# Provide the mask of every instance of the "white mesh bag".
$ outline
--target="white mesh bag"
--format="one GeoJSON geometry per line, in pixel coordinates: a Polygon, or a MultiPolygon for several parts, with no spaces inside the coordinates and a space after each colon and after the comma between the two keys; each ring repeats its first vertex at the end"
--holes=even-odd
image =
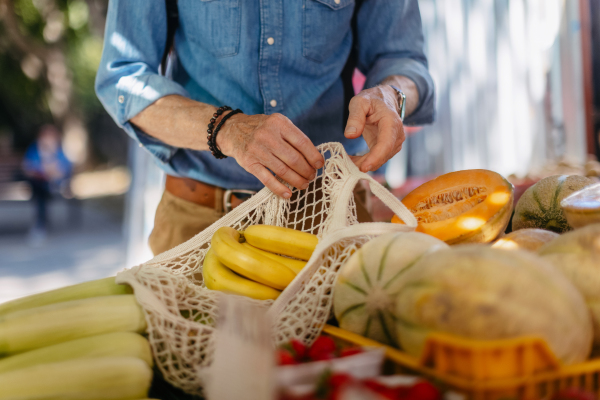
{"type": "Polygon", "coordinates": [[[317,147],[326,159],[319,189],[314,181],[303,191],[293,189],[291,199],[283,200],[265,188],[193,238],[143,264],[117,274],[117,282],[132,285],[137,300],[144,310],[148,324],[148,333],[156,364],[166,381],[190,394],[200,394],[213,358],[215,346],[214,336],[218,299],[222,293],[206,289],[202,279],[202,263],[214,232],[223,225],[240,230],[256,223],[288,227],[316,234],[319,238],[319,243],[307,265],[275,301],[246,300],[269,308],[268,315],[274,323],[274,342],[278,345],[296,337],[309,345],[318,336],[332,312],[332,293],[338,270],[348,257],[366,241],[378,235],[390,232],[411,231],[415,229],[417,221],[401,202],[368,175],[359,171],[339,143],[326,143],[317,147]],[[372,193],[376,196],[404,221],[407,225],[384,223],[358,223],[352,190],[360,179],[369,181],[372,193]],[[315,195],[320,188],[322,195],[315,195]]]}

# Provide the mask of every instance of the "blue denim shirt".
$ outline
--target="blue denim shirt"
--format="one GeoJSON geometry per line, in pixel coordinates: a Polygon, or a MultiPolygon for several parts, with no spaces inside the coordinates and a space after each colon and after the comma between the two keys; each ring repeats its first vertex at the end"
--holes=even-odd
{"type": "MultiPolygon", "coordinates": [[[[109,4],[103,53],[96,80],[96,92],[103,105],[116,122],[152,154],[166,173],[190,178],[221,187],[256,190],[262,188],[260,181],[237,164],[234,158],[217,160],[208,152],[172,147],[140,131],[128,121],[162,96],[177,94],[216,106],[228,105],[247,114],[284,114],[316,144],[333,141],[342,142],[349,153],[354,154],[368,150],[363,138],[348,140],[343,137],[345,106],[343,84],[340,76],[353,45],[357,47],[357,67],[367,76],[366,87],[374,87],[390,75],[404,75],[416,83],[420,100],[417,110],[404,120],[406,124],[432,123],[434,112],[434,90],[423,49],[423,36],[417,0],[364,0],[357,15],[356,38],[350,26],[357,0],[178,0],[180,24],[175,36],[176,58],[173,63],[171,80],[157,73],[166,42],[167,21],[164,0],[111,0],[109,4]]],[[[205,140],[205,128],[198,129],[198,140],[205,140]]]]}

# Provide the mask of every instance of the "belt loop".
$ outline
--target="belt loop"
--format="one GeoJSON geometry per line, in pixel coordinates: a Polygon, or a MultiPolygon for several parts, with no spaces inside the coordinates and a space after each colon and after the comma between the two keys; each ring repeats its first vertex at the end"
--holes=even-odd
{"type": "Polygon", "coordinates": [[[223,204],[223,200],[224,190],[220,187],[215,187],[215,193],[214,198],[215,202],[214,207],[217,212],[222,213],[224,212],[223,204]]]}

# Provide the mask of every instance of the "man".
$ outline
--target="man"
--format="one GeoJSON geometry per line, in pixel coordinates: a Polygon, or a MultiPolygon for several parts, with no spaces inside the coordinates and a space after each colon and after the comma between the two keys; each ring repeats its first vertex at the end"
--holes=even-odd
{"type": "Polygon", "coordinates": [[[58,194],[65,189],[72,172],[72,165],[63,152],[60,133],[54,125],[45,125],[40,128],[36,141],[27,148],[23,160],[23,171],[32,189],[32,200],[35,204],[36,212],[35,222],[29,234],[31,243],[35,245],[41,244],[46,239],[48,220],[48,203],[52,196],[58,194]]]}
{"type": "Polygon", "coordinates": [[[179,24],[174,41],[177,57],[172,63],[172,80],[158,74],[167,34],[167,20],[164,0],[111,0],[108,11],[104,50],[96,82],[97,95],[115,121],[154,156],[168,176],[165,193],[157,211],[155,227],[150,239],[151,248],[156,254],[188,239],[218,219],[223,211],[218,204],[224,189],[257,191],[265,185],[282,198],[289,198],[292,192],[272,174],[300,190],[305,188],[325,163],[315,146],[330,141],[341,142],[362,172],[375,171],[401,149],[404,137],[398,99],[405,95],[405,122],[411,124],[431,123],[434,114],[433,83],[428,72],[417,0],[178,0],[179,24]],[[351,96],[341,74],[348,77],[354,60],[366,77],[366,89],[347,102],[351,96]],[[229,158],[218,159],[211,154],[207,140],[207,126],[213,115],[217,118],[209,129],[216,137],[216,150],[229,158]],[[212,132],[229,112],[214,114],[223,105],[244,111],[229,117],[218,132],[212,132]]]}

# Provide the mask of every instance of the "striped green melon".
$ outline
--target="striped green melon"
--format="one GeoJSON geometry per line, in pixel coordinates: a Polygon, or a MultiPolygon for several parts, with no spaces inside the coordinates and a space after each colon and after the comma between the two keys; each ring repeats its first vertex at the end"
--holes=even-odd
{"type": "Polygon", "coordinates": [[[343,265],[335,285],[333,299],[334,312],[340,327],[386,344],[397,345],[396,341],[394,307],[394,299],[398,291],[398,281],[403,272],[409,270],[425,253],[448,247],[443,241],[422,233],[410,232],[385,234],[368,242],[360,249],[343,265]]]}
{"type": "Polygon", "coordinates": [[[425,256],[399,279],[399,294],[396,299],[397,331],[401,347],[411,354],[420,357],[428,334],[435,332],[441,332],[475,340],[497,340],[533,335],[544,339],[557,357],[565,363],[570,364],[585,360],[590,353],[593,333],[592,322],[582,295],[566,277],[536,254],[519,250],[510,251],[475,245],[464,245],[448,250],[442,250],[425,256]]]}
{"type": "Polygon", "coordinates": [[[564,234],[548,243],[539,249],[539,254],[546,260],[563,272],[579,290],[585,299],[591,312],[594,325],[594,339],[596,344],[600,344],[600,223],[586,226],[564,234]]]}
{"type": "Polygon", "coordinates": [[[573,175],[554,175],[541,180],[526,190],[518,201],[513,218],[512,227],[513,231],[526,228],[537,228],[544,229],[560,233],[568,231],[572,229],[566,219],[560,204],[563,199],[573,193],[593,183],[592,179],[581,176],[573,175]]]}

